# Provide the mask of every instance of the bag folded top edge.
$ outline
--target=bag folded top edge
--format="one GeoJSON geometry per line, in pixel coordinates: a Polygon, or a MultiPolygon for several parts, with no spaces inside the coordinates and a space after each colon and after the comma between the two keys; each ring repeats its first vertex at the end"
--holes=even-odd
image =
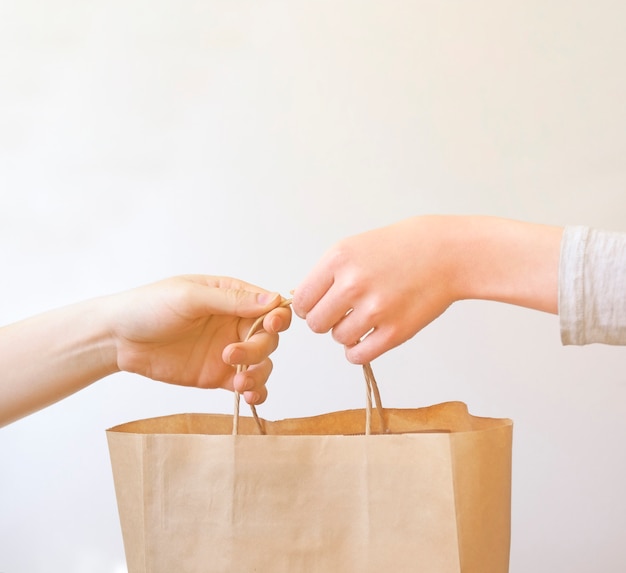
{"type": "MultiPolygon", "coordinates": [[[[418,433],[452,433],[481,431],[503,426],[512,426],[512,420],[505,418],[493,418],[470,415],[466,403],[453,401],[415,409],[384,408],[383,413],[389,434],[418,433]]],[[[149,434],[166,434],[231,435],[233,426],[233,416],[228,414],[182,413],[133,421],[117,425],[108,429],[106,433],[149,434]]],[[[365,409],[353,409],[300,418],[291,418],[273,421],[261,420],[267,435],[358,435],[364,433],[365,423],[365,409]]],[[[238,435],[259,435],[258,427],[252,417],[239,417],[238,435]]],[[[372,415],[372,434],[380,434],[380,421],[375,411],[372,415]]]]}

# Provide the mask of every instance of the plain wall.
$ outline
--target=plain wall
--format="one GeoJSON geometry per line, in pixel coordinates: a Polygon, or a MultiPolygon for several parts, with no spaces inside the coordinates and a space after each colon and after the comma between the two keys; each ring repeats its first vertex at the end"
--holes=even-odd
{"type": "MultiPolygon", "coordinates": [[[[340,238],[418,213],[481,213],[556,224],[581,224],[626,231],[626,66],[625,3],[616,1],[536,0],[417,1],[139,0],[128,1],[4,0],[0,5],[0,323],[5,324],[47,309],[181,273],[232,275],[288,295],[327,248],[340,238]]],[[[415,407],[450,400],[465,400],[474,414],[515,419],[511,573],[622,571],[626,562],[625,349],[599,346],[562,348],[556,316],[493,303],[459,302],[410,341],[373,362],[384,400],[388,406],[415,407]]],[[[118,373],[59,403],[0,430],[0,570],[4,573],[120,573],[126,570],[104,429],[129,420],[184,411],[232,412],[229,392],[182,389],[118,373]]],[[[315,335],[297,318],[275,353],[268,401],[259,409],[262,416],[273,419],[363,406],[361,370],[345,362],[342,349],[327,335],[315,335]]]]}

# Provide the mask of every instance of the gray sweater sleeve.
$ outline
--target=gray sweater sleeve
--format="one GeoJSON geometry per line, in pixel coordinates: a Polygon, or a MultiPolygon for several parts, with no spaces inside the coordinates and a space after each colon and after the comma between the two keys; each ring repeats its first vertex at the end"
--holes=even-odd
{"type": "Polygon", "coordinates": [[[559,276],[559,312],[562,344],[567,345],[583,345],[593,343],[600,343],[618,345],[626,345],[626,233],[621,233],[597,230],[586,227],[566,227],[562,237],[559,276]]]}

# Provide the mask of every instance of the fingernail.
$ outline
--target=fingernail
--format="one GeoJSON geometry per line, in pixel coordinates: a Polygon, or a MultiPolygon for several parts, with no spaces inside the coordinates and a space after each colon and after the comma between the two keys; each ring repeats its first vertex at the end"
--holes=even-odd
{"type": "Polygon", "coordinates": [[[271,317],[269,323],[269,327],[272,332],[277,332],[279,329],[281,325],[281,321],[279,317],[277,316],[273,316],[275,317],[271,317]]]}
{"type": "Polygon", "coordinates": [[[230,353],[228,357],[228,359],[229,363],[234,365],[239,364],[241,364],[244,357],[244,352],[239,348],[234,348],[230,353]]]}
{"type": "Polygon", "coordinates": [[[238,379],[236,385],[235,383],[235,388],[238,392],[242,393],[247,391],[250,385],[251,387],[250,379],[249,381],[248,377],[244,377],[239,379],[238,379]]]}
{"type": "Polygon", "coordinates": [[[278,293],[260,293],[258,294],[257,295],[257,300],[260,304],[264,305],[268,304],[276,299],[278,295],[278,293]]]}

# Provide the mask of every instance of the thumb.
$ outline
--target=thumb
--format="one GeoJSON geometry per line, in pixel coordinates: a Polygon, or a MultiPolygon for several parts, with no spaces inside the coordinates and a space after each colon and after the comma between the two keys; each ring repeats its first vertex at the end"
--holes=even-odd
{"type": "Polygon", "coordinates": [[[209,314],[232,315],[247,318],[255,318],[269,311],[281,304],[282,298],[279,293],[266,292],[255,292],[242,289],[223,288],[215,287],[200,287],[203,291],[203,296],[199,297],[198,303],[202,306],[204,312],[209,314]]]}

